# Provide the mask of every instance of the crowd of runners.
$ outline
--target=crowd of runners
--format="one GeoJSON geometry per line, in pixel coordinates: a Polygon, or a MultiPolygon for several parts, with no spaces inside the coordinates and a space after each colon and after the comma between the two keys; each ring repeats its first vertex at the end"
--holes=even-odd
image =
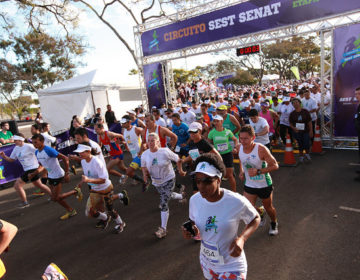
{"type": "Polygon", "coordinates": [[[98,142],[89,139],[88,132],[80,118],[75,115],[72,121],[71,134],[78,147],[69,157],[60,153],[52,146],[56,139],[49,135],[49,124],[34,124],[31,128],[32,138],[27,140],[22,133],[14,134],[10,140],[16,145],[10,156],[0,153],[1,158],[10,162],[19,160],[25,172],[13,185],[22,200],[19,207],[24,208],[29,206],[23,186],[30,181],[39,189],[37,195],[48,194],[51,200],[61,205],[66,211],[59,219],[66,220],[78,214],[74,207],[69,205],[65,199],[74,195],[80,202],[83,198],[85,190],[89,190],[85,212],[86,216],[97,219],[96,228],[107,229],[112,219],[115,223],[114,232],[121,233],[127,225],[113,205],[114,200],[120,200],[124,206],[129,205],[130,199],[126,191],[118,189],[130,180],[146,192],[151,185],[158,191],[160,198],[160,224],[154,233],[158,239],[166,237],[169,215],[169,200],[174,199],[185,205],[189,201],[189,220],[183,224],[183,238],[201,241],[200,260],[205,279],[246,279],[247,265],[243,249],[245,242],[259,225],[265,226],[267,214],[270,220],[269,235],[273,236],[279,233],[276,210],[273,204],[273,184],[270,173],[280,168],[271,151],[274,146],[284,147],[287,133],[291,136],[294,145],[298,146],[300,153],[299,162],[310,162],[311,143],[319,117],[321,97],[326,110],[330,110],[330,92],[321,93],[319,80],[276,82],[260,86],[246,86],[228,89],[217,88],[212,81],[208,85],[201,80],[191,85],[178,85],[178,99],[146,111],[141,106],[130,111],[119,119],[122,127],[122,134],[109,131],[105,128],[118,121],[109,104],[104,119],[99,108],[91,121],[87,120],[97,135],[98,142]],[[70,172],[76,172],[76,165],[82,168],[83,175],[72,191],[62,192],[62,183],[70,181],[70,172]],[[176,174],[191,177],[192,185],[191,190],[178,183],[176,174]],[[124,152],[130,152],[131,163],[124,161],[124,152]],[[245,229],[238,235],[240,220],[246,224],[245,229]],[[234,160],[239,162],[239,173],[235,175],[234,160]],[[221,187],[222,181],[228,181],[229,189],[221,187]],[[245,184],[242,189],[236,182],[236,177],[245,184]],[[109,174],[115,176],[119,181],[110,181],[109,174]],[[186,197],[191,192],[191,198],[186,197]]]}

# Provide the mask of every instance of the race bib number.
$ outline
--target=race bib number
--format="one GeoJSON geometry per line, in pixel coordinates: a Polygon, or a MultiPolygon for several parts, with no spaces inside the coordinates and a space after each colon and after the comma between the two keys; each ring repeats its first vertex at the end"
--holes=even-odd
{"type": "Polygon", "coordinates": [[[235,146],[235,145],[234,141],[230,140],[229,143],[231,147],[231,150],[234,150],[235,146]]]}
{"type": "Polygon", "coordinates": [[[200,153],[198,149],[192,149],[194,150],[190,150],[189,153],[189,154],[193,161],[195,161],[200,155],[200,153]]]}
{"type": "Polygon", "coordinates": [[[130,150],[130,152],[133,158],[137,156],[137,150],[130,150]]]}
{"type": "Polygon", "coordinates": [[[228,144],[227,143],[223,143],[221,144],[217,144],[217,149],[219,152],[223,152],[227,150],[228,148],[228,144]]]}
{"type": "Polygon", "coordinates": [[[303,123],[296,123],[296,128],[299,130],[305,130],[305,124],[303,123]]]}
{"type": "Polygon", "coordinates": [[[175,151],[176,153],[180,152],[180,146],[176,146],[175,151]]]}
{"type": "Polygon", "coordinates": [[[220,255],[219,248],[217,244],[214,244],[206,242],[202,240],[201,243],[201,254],[207,259],[211,262],[215,264],[224,264],[223,256],[220,255]]]}
{"type": "Polygon", "coordinates": [[[106,151],[110,152],[110,145],[104,145],[104,146],[106,150],[106,151]]]}

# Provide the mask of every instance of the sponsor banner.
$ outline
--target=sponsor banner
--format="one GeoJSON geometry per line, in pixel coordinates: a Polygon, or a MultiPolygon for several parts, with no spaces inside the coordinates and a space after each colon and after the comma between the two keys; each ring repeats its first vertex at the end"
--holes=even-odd
{"type": "MultiPolygon", "coordinates": [[[[2,158],[0,156],[0,185],[10,182],[15,180],[23,174],[23,169],[19,161],[16,161],[12,163],[6,161],[2,158]]],[[[10,156],[15,146],[14,144],[10,145],[7,145],[0,147],[0,151],[4,152],[8,157],[10,156]]]]}
{"type": "Polygon", "coordinates": [[[177,22],[145,32],[141,35],[143,55],[148,56],[182,49],[212,42],[263,31],[323,18],[355,10],[360,9],[360,0],[252,0],[250,1],[231,6],[223,9],[211,12],[182,21],[177,22]]]}
{"type": "Polygon", "coordinates": [[[225,86],[221,83],[225,80],[233,77],[236,75],[231,74],[233,75],[230,75],[222,76],[216,79],[216,83],[217,87],[223,87],[225,86]]]}
{"type": "Polygon", "coordinates": [[[144,65],[143,70],[144,68],[144,75],[146,88],[147,92],[149,108],[150,109],[154,106],[158,107],[159,109],[162,103],[166,103],[165,92],[163,81],[162,72],[162,67],[161,63],[152,63],[154,64],[144,65]]]}
{"type": "Polygon", "coordinates": [[[334,67],[334,82],[334,114],[335,135],[336,137],[353,136],[357,136],[354,120],[358,102],[355,97],[355,89],[360,86],[360,24],[334,29],[334,67]]]}

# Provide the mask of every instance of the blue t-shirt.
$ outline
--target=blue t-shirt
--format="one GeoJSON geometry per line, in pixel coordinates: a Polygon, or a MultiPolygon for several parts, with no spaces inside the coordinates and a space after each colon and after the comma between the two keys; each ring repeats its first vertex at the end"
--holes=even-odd
{"type": "Polygon", "coordinates": [[[186,143],[190,136],[188,131],[189,129],[188,125],[182,122],[181,122],[180,126],[172,125],[172,132],[177,135],[178,138],[177,143],[176,145],[179,146],[185,143],[186,143]]]}

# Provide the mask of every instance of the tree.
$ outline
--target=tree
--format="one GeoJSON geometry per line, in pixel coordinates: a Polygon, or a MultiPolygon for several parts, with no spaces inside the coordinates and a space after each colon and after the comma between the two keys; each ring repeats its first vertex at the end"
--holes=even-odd
{"type": "Polygon", "coordinates": [[[224,80],[223,83],[225,85],[231,84],[236,85],[252,85],[258,82],[257,81],[249,72],[250,71],[238,70],[235,77],[234,77],[227,79],[224,80]]]}
{"type": "Polygon", "coordinates": [[[24,105],[21,101],[24,94],[37,92],[38,90],[51,85],[55,82],[71,78],[74,74],[77,66],[82,65],[79,59],[85,52],[85,47],[82,42],[81,38],[68,36],[64,39],[53,37],[44,33],[40,33],[33,31],[23,36],[18,35],[11,36],[7,39],[0,40],[0,50],[3,58],[0,59],[0,96],[5,99],[17,114],[21,115],[24,105]]]}
{"type": "Polygon", "coordinates": [[[201,67],[199,66],[197,66],[197,67],[191,70],[177,69],[173,69],[173,74],[174,82],[177,83],[184,83],[191,82],[194,80],[199,79],[200,75],[201,77],[201,73],[200,71],[201,67]]]}

